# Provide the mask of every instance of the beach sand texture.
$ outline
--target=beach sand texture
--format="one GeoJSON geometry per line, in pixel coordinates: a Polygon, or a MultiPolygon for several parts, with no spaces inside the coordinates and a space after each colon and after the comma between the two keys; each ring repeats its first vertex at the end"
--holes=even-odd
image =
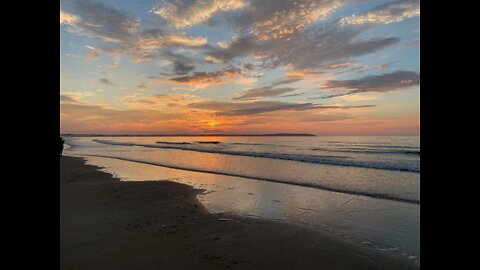
{"type": "MultiPolygon", "coordinates": [[[[168,181],[129,182],[120,180],[107,173],[98,171],[98,167],[85,165],[82,158],[63,156],[60,159],[60,268],[65,270],[90,269],[274,269],[415,269],[420,267],[400,258],[387,256],[344,240],[336,236],[300,226],[281,222],[222,214],[209,214],[196,197],[200,190],[196,190],[189,186],[168,181]]],[[[160,178],[154,180],[169,180],[160,178]]]]}

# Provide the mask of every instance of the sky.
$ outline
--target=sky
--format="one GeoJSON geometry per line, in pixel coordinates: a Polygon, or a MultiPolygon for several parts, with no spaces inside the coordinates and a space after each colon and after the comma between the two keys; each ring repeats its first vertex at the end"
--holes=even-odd
{"type": "Polygon", "coordinates": [[[420,56],[420,0],[274,0],[140,0],[136,1],[116,0],[61,0],[60,5],[60,115],[61,133],[104,134],[204,134],[309,133],[321,135],[419,135],[420,56]]]}

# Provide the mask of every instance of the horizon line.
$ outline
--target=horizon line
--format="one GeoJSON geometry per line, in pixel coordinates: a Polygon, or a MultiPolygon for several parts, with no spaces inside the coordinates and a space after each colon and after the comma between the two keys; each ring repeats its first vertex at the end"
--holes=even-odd
{"type": "Polygon", "coordinates": [[[304,133],[273,133],[245,134],[217,134],[213,133],[209,134],[97,134],[93,133],[89,134],[62,133],[59,135],[64,136],[142,136],[146,137],[151,136],[151,137],[156,136],[173,136],[171,137],[178,136],[178,137],[185,136],[189,136],[193,137],[200,136],[318,136],[314,134],[304,133]]]}
{"type": "Polygon", "coordinates": [[[67,136],[100,137],[109,137],[107,136],[116,137],[203,137],[212,137],[217,136],[221,137],[246,136],[282,136],[286,137],[291,136],[303,137],[324,136],[415,136],[419,137],[421,134],[322,134],[300,133],[269,133],[247,134],[214,134],[216,133],[208,134],[108,134],[86,133],[60,133],[60,136],[67,136]]]}

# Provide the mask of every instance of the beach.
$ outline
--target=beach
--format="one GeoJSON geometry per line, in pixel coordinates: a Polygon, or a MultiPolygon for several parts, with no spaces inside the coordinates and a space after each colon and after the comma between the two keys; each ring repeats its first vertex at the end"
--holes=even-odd
{"type": "Polygon", "coordinates": [[[295,224],[223,213],[210,214],[196,197],[202,191],[191,186],[162,179],[161,174],[158,180],[166,181],[122,181],[105,172],[99,171],[99,167],[86,165],[84,158],[61,156],[60,162],[60,269],[416,269],[420,267],[402,258],[380,253],[328,233],[295,224]]]}

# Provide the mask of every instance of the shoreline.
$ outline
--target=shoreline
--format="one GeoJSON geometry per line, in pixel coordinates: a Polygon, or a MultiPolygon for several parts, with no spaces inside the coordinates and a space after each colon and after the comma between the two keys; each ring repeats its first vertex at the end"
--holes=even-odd
{"type": "Polygon", "coordinates": [[[75,156],[94,157],[118,160],[142,164],[157,166],[171,169],[210,174],[242,178],[267,182],[297,186],[321,190],[331,192],[344,194],[355,195],[376,199],[393,201],[396,202],[407,203],[420,206],[420,200],[411,199],[394,197],[384,194],[375,194],[364,192],[351,191],[342,189],[333,188],[316,184],[307,183],[303,183],[289,182],[285,181],[259,177],[229,173],[191,168],[187,168],[178,166],[169,165],[152,162],[136,160],[127,158],[106,156],[100,155],[87,155],[89,154],[79,155],[73,154],[70,156],[75,156]]]}
{"type": "Polygon", "coordinates": [[[60,158],[60,225],[61,269],[277,269],[418,269],[419,266],[399,258],[379,253],[356,245],[338,237],[297,225],[276,221],[244,217],[228,214],[209,214],[195,196],[201,192],[187,185],[168,181],[130,182],[122,181],[105,172],[98,171],[99,167],[85,165],[84,158],[65,156],[60,158]]]}

